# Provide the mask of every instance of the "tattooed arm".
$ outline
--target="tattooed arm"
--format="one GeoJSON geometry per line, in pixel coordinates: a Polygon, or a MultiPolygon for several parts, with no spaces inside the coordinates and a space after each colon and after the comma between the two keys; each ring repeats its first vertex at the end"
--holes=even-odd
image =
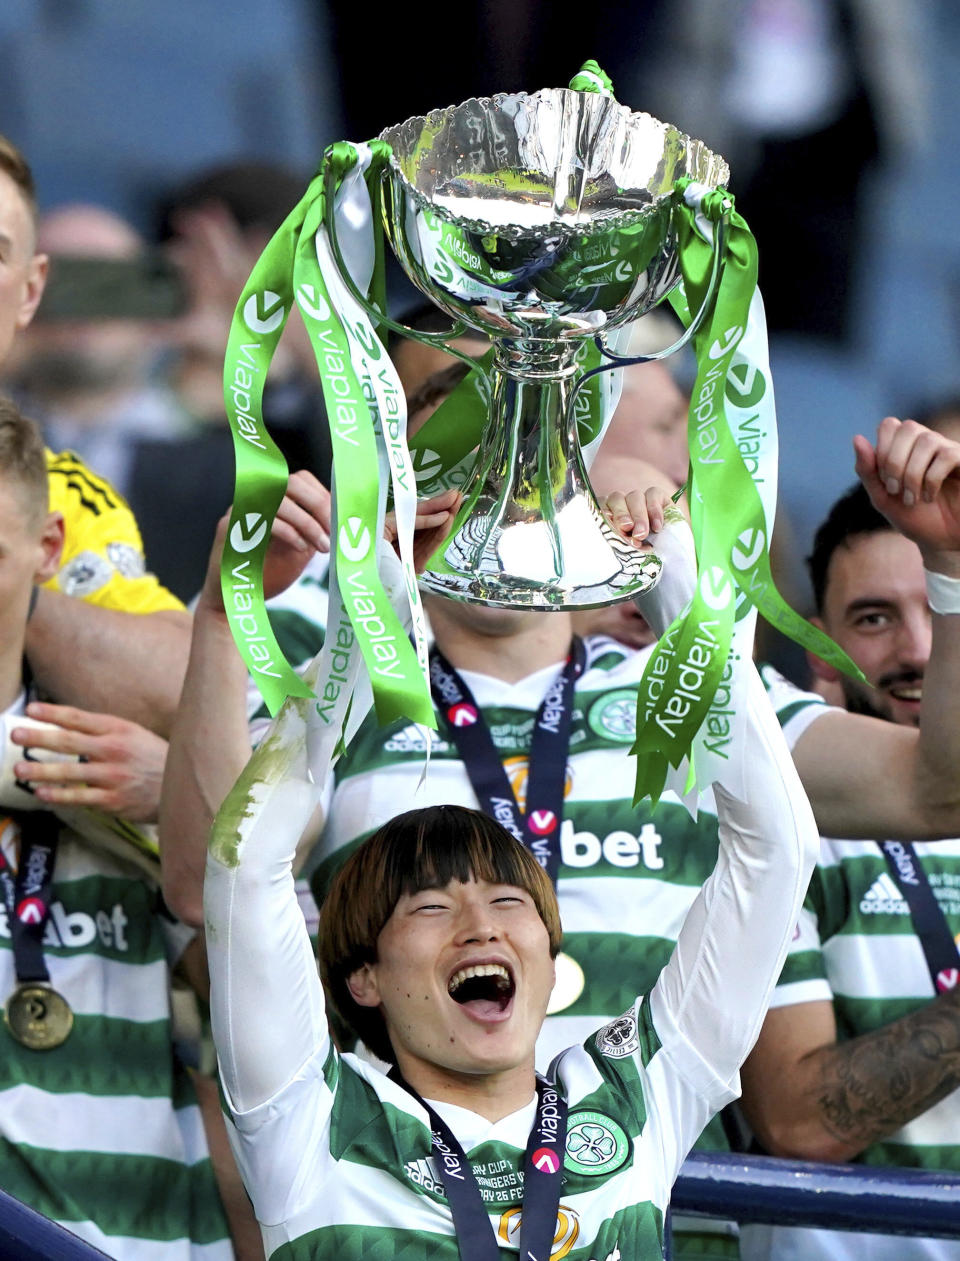
{"type": "Polygon", "coordinates": [[[832,1003],[821,1001],[776,1008],[769,1012],[755,1048],[742,1070],[742,1110],[760,1142],[774,1156],[825,1161],[850,1161],[872,1142],[884,1139],[940,1101],[960,1084],[960,993],[953,991],[930,1001],[926,1006],[876,1031],[838,1044],[832,1003]]]}

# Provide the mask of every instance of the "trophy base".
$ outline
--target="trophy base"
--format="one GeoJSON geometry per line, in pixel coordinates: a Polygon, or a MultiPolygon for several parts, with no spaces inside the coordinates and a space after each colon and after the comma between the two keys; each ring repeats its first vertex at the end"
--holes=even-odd
{"type": "Polygon", "coordinates": [[[419,580],[423,590],[464,602],[522,610],[567,611],[600,607],[629,600],[653,588],[659,581],[663,561],[653,550],[640,550],[622,538],[580,499],[569,506],[570,513],[560,512],[549,525],[545,520],[505,523],[477,511],[477,506],[433,558],[419,580]]]}
{"type": "Polygon", "coordinates": [[[600,584],[588,587],[555,589],[539,587],[508,575],[492,575],[487,579],[480,575],[462,575],[425,573],[420,580],[420,587],[424,592],[480,606],[524,610],[567,612],[604,607],[632,599],[655,586],[660,577],[659,558],[650,553],[648,557],[656,562],[656,572],[629,587],[613,588],[600,584]]]}

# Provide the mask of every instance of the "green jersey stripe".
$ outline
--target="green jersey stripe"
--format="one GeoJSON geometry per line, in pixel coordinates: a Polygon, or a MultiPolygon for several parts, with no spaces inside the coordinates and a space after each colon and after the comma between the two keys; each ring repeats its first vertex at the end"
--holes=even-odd
{"type": "Polygon", "coordinates": [[[23,1047],[8,1036],[3,1037],[3,1054],[0,1058],[0,1089],[8,1090],[28,1081],[33,1088],[57,1095],[80,1093],[107,1097],[116,1096],[171,1097],[174,1063],[170,1045],[170,1027],[167,1021],[144,1023],[112,1019],[107,1017],[76,1015],[70,1038],[63,1046],[40,1054],[23,1047]]]}
{"type": "Polygon", "coordinates": [[[175,1161],[156,1157],[77,1150],[68,1152],[55,1151],[4,1141],[0,1146],[0,1183],[5,1191],[49,1217],[65,1223],[95,1220],[106,1235],[128,1235],[149,1240],[180,1240],[186,1202],[192,1206],[190,1221],[195,1241],[208,1244],[224,1238],[223,1223],[213,1172],[209,1162],[189,1169],[175,1161]]]}
{"type": "Polygon", "coordinates": [[[941,1144],[927,1145],[901,1143],[894,1140],[873,1144],[861,1162],[870,1165],[883,1165],[897,1167],[934,1169],[954,1173],[960,1172],[960,1145],[953,1141],[957,1134],[954,1129],[949,1133],[945,1133],[941,1144]]]}

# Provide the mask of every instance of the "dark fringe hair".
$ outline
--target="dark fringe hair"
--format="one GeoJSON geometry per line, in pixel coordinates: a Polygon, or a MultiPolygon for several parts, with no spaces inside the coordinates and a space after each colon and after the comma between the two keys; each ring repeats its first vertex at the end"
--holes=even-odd
{"type": "Polygon", "coordinates": [[[318,939],[318,956],[321,978],[335,1012],[378,1057],[396,1062],[380,1009],[361,1007],[352,998],[347,983],[349,977],[366,963],[376,963],[378,937],[400,898],[424,889],[445,887],[450,881],[467,882],[470,878],[522,888],[529,893],[548,932],[552,957],[560,950],[561,932],[558,905],[549,877],[532,855],[494,820],[480,812],[455,805],[444,805],[404,812],[381,827],[349,857],[332,882],[321,911],[318,939]]]}
{"type": "Polygon", "coordinates": [[[849,545],[850,538],[893,530],[889,522],[873,505],[863,484],[857,481],[832,507],[828,515],[816,532],[812,552],[806,559],[818,614],[823,613],[831,559],[839,547],[849,545]]]}

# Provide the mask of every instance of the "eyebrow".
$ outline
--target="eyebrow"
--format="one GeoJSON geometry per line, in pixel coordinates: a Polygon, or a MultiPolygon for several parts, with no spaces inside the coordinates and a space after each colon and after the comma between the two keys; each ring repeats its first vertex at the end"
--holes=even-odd
{"type": "Polygon", "coordinates": [[[865,609],[884,608],[891,608],[895,607],[895,601],[885,597],[879,597],[865,596],[852,601],[845,606],[844,614],[856,613],[865,609]]]}

